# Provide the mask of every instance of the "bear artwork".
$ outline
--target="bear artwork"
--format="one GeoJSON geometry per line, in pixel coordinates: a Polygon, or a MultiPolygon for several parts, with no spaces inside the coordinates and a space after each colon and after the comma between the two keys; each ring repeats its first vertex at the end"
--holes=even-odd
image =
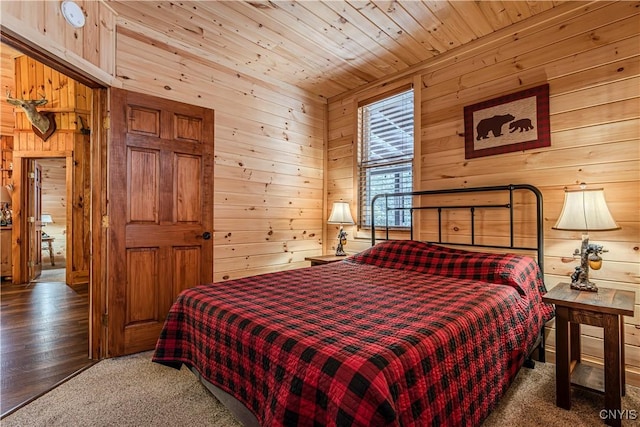
{"type": "Polygon", "coordinates": [[[512,121],[516,118],[510,114],[505,115],[496,115],[490,118],[482,119],[478,124],[476,128],[477,132],[476,140],[484,139],[489,138],[488,133],[492,132],[494,137],[502,136],[502,126],[507,123],[512,121]]]}
{"type": "Polygon", "coordinates": [[[512,133],[517,130],[521,132],[526,131],[533,129],[533,126],[530,119],[526,118],[522,119],[520,119],[509,124],[510,133],[512,133]]]}

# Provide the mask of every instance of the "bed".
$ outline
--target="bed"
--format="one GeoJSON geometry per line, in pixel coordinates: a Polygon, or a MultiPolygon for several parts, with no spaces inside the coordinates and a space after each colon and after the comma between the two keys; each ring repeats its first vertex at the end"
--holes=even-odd
{"type": "Polygon", "coordinates": [[[553,317],[553,306],[541,302],[545,290],[541,266],[529,255],[476,252],[429,242],[387,239],[338,263],[273,273],[199,286],[183,291],[172,306],[153,355],[153,361],[177,368],[186,365],[246,425],[281,426],[369,426],[480,425],[498,402],[533,349],[540,345],[544,324],[553,317]]]}

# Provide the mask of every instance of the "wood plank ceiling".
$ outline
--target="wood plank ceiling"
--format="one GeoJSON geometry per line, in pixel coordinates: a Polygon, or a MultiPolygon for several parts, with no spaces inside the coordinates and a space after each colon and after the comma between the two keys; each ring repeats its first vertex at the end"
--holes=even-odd
{"type": "Polygon", "coordinates": [[[118,26],[164,40],[174,47],[179,47],[232,69],[271,82],[286,82],[320,97],[328,98],[404,70],[476,39],[550,9],[562,2],[554,1],[351,1],[268,1],[262,0],[240,1],[140,1],[108,0],[109,4],[118,15],[118,26]]]}

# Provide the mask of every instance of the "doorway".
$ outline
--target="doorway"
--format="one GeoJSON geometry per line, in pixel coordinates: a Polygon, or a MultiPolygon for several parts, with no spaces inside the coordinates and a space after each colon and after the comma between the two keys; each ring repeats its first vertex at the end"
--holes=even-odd
{"type": "MultiPolygon", "coordinates": [[[[71,128],[65,131],[67,135],[75,134],[70,145],[62,144],[55,134],[47,142],[31,135],[22,141],[19,129],[2,135],[11,135],[12,141],[11,174],[3,174],[3,183],[12,185],[13,233],[11,238],[12,268],[11,281],[3,281],[1,298],[3,302],[0,323],[0,350],[3,363],[0,375],[4,379],[1,396],[2,418],[91,364],[100,357],[100,320],[101,300],[92,283],[90,263],[100,261],[100,254],[93,261],[89,255],[95,239],[101,239],[101,231],[92,235],[90,227],[93,217],[93,191],[102,192],[102,168],[93,169],[93,161],[99,164],[104,161],[100,147],[104,133],[99,127],[100,120],[94,117],[95,105],[100,106],[106,91],[93,85],[85,90],[86,105],[79,108],[85,119],[77,120],[78,110],[67,112],[59,105],[49,105],[58,115],[62,115],[71,128]],[[36,162],[44,165],[43,170],[44,198],[37,221],[38,229],[53,237],[49,253],[47,238],[43,252],[42,239],[32,244],[47,272],[49,268],[63,267],[63,277],[49,277],[41,275],[34,281],[29,281],[26,251],[29,246],[25,233],[28,228],[27,206],[32,202],[25,194],[29,165],[36,162]],[[72,222],[83,224],[78,238],[83,250],[69,250],[74,234],[72,222]],[[58,181],[56,191],[47,191],[48,175],[61,173],[65,178],[63,182],[58,181]],[[51,222],[42,223],[43,214],[51,216],[51,222]],[[97,183],[92,188],[91,179],[95,170],[97,183]],[[82,126],[82,132],[73,132],[76,125],[82,126]],[[48,194],[52,196],[51,204],[47,205],[48,194]],[[74,265],[73,255],[80,258],[74,265]],[[74,268],[72,275],[66,273],[70,268],[74,268]],[[89,129],[97,129],[92,136],[89,129]],[[94,338],[91,330],[97,331],[94,338]]],[[[3,75],[15,75],[12,64],[11,73],[6,73],[6,65],[14,63],[15,56],[6,61],[5,54],[25,56],[18,50],[14,51],[3,43],[2,48],[3,75]]],[[[19,111],[7,115],[3,104],[3,132],[6,128],[4,120],[24,114],[19,111]]],[[[65,133],[64,124],[58,124],[59,137],[65,133]]],[[[17,93],[15,82],[11,82],[13,95],[17,93]]],[[[99,207],[95,212],[99,219],[103,212],[99,207]]],[[[65,89],[72,79],[65,76],[65,89]]],[[[62,87],[61,80],[50,79],[62,87]]],[[[31,98],[29,90],[22,97],[31,98]]],[[[99,203],[104,199],[98,196],[94,199],[99,203]]],[[[38,64],[39,69],[44,69],[47,65],[38,64]]],[[[38,87],[38,96],[45,89],[38,87]]]]}
{"type": "MultiPolygon", "coordinates": [[[[66,273],[67,247],[67,238],[69,231],[67,227],[67,201],[66,188],[71,184],[66,182],[66,159],[59,157],[53,158],[41,158],[28,160],[34,164],[28,168],[39,170],[40,182],[39,201],[33,201],[34,205],[39,204],[41,212],[40,216],[41,238],[40,246],[35,248],[40,253],[41,271],[39,277],[30,278],[29,282],[52,282],[69,284],[66,273]]],[[[29,197],[38,197],[38,193],[34,193],[29,197]]]]}

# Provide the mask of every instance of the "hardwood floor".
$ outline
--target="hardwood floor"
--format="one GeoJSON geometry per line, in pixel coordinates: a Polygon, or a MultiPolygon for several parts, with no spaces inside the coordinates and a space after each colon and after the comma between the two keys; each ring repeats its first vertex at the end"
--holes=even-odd
{"type": "Polygon", "coordinates": [[[26,403],[41,395],[77,372],[94,363],[89,359],[88,340],[88,319],[89,307],[87,286],[76,291],[62,282],[45,282],[39,281],[28,284],[16,285],[3,281],[0,288],[0,373],[1,379],[0,402],[1,417],[5,416],[26,403]]]}

